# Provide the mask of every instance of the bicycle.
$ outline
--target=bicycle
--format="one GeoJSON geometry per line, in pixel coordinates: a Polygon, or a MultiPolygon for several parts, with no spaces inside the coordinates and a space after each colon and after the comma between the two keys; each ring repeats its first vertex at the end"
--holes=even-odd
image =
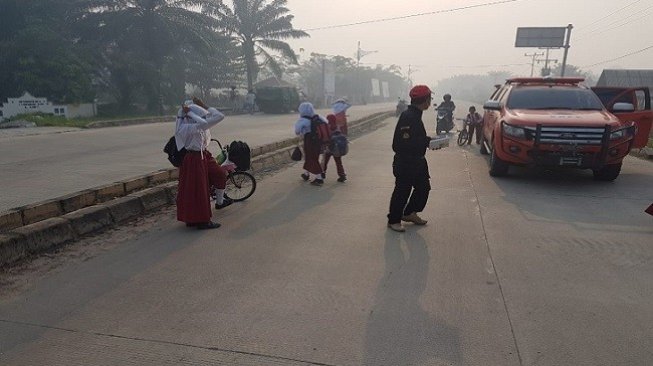
{"type": "MultiPolygon", "coordinates": [[[[224,168],[228,173],[227,178],[227,182],[225,190],[225,197],[231,199],[235,202],[240,202],[245,200],[252,196],[257,186],[256,178],[251,174],[238,168],[235,163],[229,160],[229,151],[228,146],[224,148],[217,139],[211,139],[211,141],[217,142],[220,148],[220,153],[216,155],[216,160],[220,166],[224,168]],[[225,159],[220,159],[222,155],[225,159]]],[[[216,199],[214,190],[212,190],[211,195],[212,200],[216,199]]]]}
{"type": "Polygon", "coordinates": [[[458,135],[457,142],[458,146],[462,146],[466,144],[469,137],[469,133],[466,126],[465,120],[457,118],[457,120],[459,120],[463,121],[463,126],[462,130],[458,130],[458,135]]]}

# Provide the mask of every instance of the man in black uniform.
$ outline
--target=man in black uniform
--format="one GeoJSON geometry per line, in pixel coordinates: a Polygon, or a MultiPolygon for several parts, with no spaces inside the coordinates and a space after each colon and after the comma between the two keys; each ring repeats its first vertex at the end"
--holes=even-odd
{"type": "Polygon", "coordinates": [[[417,213],[422,212],[427,202],[430,188],[428,165],[424,155],[431,139],[427,134],[422,119],[423,111],[428,109],[431,103],[431,91],[426,85],[417,85],[410,90],[411,105],[400,115],[394,134],[392,148],[395,153],[393,164],[393,174],[396,178],[394,191],[391,198],[388,219],[388,228],[398,232],[406,231],[401,221],[411,222],[417,225],[424,225],[428,222],[419,217],[417,213]]]}

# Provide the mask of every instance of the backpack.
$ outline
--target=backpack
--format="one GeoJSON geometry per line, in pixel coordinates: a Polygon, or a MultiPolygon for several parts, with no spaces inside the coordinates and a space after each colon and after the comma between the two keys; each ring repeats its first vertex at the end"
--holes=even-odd
{"type": "Polygon", "coordinates": [[[177,168],[181,166],[184,159],[186,152],[185,147],[180,150],[177,149],[176,141],[175,136],[172,136],[165,145],[163,151],[165,153],[168,155],[168,159],[173,166],[177,168]]]}
{"type": "Polygon", "coordinates": [[[233,162],[236,166],[238,170],[244,171],[250,169],[251,159],[251,150],[249,146],[245,142],[241,141],[232,141],[228,148],[228,156],[229,160],[233,162]]]}
{"type": "Polygon", "coordinates": [[[329,151],[334,157],[338,157],[345,156],[348,152],[348,141],[346,136],[339,131],[334,131],[332,134],[329,146],[329,151]]]}
{"type": "Polygon", "coordinates": [[[310,136],[312,140],[319,143],[325,145],[329,145],[331,138],[330,129],[327,123],[323,122],[318,115],[314,115],[311,119],[311,129],[310,136]]]}

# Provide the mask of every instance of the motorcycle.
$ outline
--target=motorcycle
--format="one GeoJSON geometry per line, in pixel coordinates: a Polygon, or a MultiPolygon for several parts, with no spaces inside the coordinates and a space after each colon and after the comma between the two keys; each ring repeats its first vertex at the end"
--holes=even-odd
{"type": "Polygon", "coordinates": [[[442,131],[443,132],[448,134],[454,127],[453,116],[453,112],[448,108],[436,108],[436,134],[440,135],[442,131]]]}
{"type": "Polygon", "coordinates": [[[408,107],[406,101],[401,99],[400,99],[396,107],[396,113],[395,111],[396,117],[397,117],[401,115],[408,107]]]}

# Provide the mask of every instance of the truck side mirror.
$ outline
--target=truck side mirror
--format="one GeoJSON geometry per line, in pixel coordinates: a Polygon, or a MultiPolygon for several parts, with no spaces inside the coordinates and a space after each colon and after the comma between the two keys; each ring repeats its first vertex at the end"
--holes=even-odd
{"type": "Polygon", "coordinates": [[[629,112],[634,112],[635,108],[633,104],[631,103],[615,103],[612,108],[612,112],[622,113],[629,112]]]}
{"type": "Polygon", "coordinates": [[[484,103],[483,108],[486,110],[494,110],[498,111],[501,110],[501,103],[498,101],[493,100],[489,100],[484,103]]]}

